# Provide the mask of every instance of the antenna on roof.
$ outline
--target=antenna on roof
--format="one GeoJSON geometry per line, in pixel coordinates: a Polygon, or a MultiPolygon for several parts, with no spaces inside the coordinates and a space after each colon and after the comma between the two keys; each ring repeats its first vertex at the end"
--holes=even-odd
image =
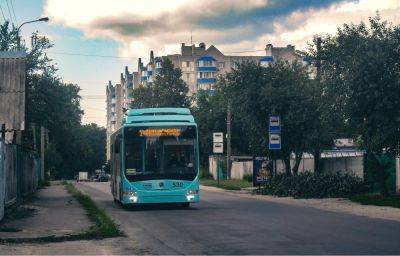
{"type": "Polygon", "coordinates": [[[192,29],[191,32],[191,46],[193,44],[193,40],[192,29]]]}

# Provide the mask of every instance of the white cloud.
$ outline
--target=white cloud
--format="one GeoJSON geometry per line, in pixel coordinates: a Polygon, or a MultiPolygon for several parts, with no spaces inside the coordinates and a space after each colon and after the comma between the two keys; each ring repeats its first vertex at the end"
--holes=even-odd
{"type": "MultiPolygon", "coordinates": [[[[315,34],[335,33],[338,27],[345,23],[354,23],[365,22],[378,10],[383,20],[388,20],[396,24],[400,24],[400,0],[362,0],[349,2],[349,0],[336,4],[327,4],[324,8],[318,5],[314,8],[302,8],[279,15],[280,6],[291,1],[266,0],[134,0],[46,0],[43,13],[51,18],[51,23],[57,24],[82,31],[86,38],[103,38],[112,39],[120,43],[118,54],[123,57],[140,57],[147,61],[149,57],[149,51],[154,49],[157,56],[178,53],[182,42],[190,43],[191,33],[195,43],[204,42],[208,45],[214,44],[224,52],[257,51],[242,53],[248,55],[263,55],[265,46],[268,42],[277,45],[293,44],[299,49],[304,49],[315,34]],[[266,11],[266,16],[256,17],[259,10],[266,11]],[[230,25],[224,24],[224,17],[229,18],[230,25]],[[247,13],[246,17],[234,16],[241,13],[247,13]],[[275,11],[266,9],[270,7],[279,9],[275,11]]],[[[105,118],[101,109],[97,109],[99,104],[83,100],[82,104],[85,109],[84,123],[95,122],[105,125],[105,118]]],[[[293,0],[297,5],[301,0],[293,0]]]]}
{"type": "Polygon", "coordinates": [[[281,44],[294,44],[298,48],[304,48],[313,35],[318,34],[335,33],[338,27],[344,23],[365,21],[378,10],[383,18],[398,24],[400,9],[400,0],[363,0],[351,2],[343,2],[320,9],[312,8],[303,8],[281,16],[277,15],[275,20],[269,20],[265,18],[255,19],[249,15],[249,22],[244,22],[227,26],[223,24],[204,24],[205,17],[216,17],[246,12],[271,6],[275,8],[278,2],[271,0],[205,0],[201,1],[187,0],[112,0],[68,0],[47,0],[44,9],[45,14],[50,16],[53,22],[82,31],[87,38],[104,38],[113,39],[120,42],[119,54],[125,57],[129,56],[147,58],[150,50],[155,50],[157,55],[169,54],[178,51],[181,42],[189,42],[191,33],[195,42],[204,42],[208,44],[215,44],[225,51],[238,51],[263,49],[266,43],[281,44]]]}

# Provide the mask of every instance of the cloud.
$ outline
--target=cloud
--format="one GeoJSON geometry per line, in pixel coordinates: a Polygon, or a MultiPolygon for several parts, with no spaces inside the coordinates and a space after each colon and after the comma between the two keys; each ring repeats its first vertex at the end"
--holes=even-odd
{"type": "Polygon", "coordinates": [[[293,0],[204,0],[200,1],[188,0],[92,0],[47,0],[44,9],[44,13],[49,16],[54,23],[82,31],[87,38],[107,38],[120,42],[119,55],[126,56],[147,57],[149,49],[154,49],[158,55],[170,53],[179,49],[180,42],[188,42],[192,33],[195,41],[203,41],[209,44],[216,44],[225,51],[234,51],[262,49],[266,43],[281,44],[291,43],[303,48],[315,33],[334,33],[337,27],[344,23],[364,21],[377,10],[381,11],[381,16],[395,22],[398,17],[396,12],[400,12],[400,0],[361,0],[357,1],[343,0],[309,0],[305,1],[293,0]]]}

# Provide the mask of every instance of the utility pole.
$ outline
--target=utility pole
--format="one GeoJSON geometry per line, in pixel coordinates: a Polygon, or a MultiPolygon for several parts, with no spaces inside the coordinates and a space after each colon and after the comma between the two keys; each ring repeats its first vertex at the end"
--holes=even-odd
{"type": "Polygon", "coordinates": [[[40,136],[41,141],[40,146],[41,154],[41,180],[43,181],[45,178],[45,165],[44,167],[45,161],[44,162],[45,154],[45,129],[42,125],[40,131],[41,138],[40,136]]]}
{"type": "Polygon", "coordinates": [[[227,179],[230,179],[231,175],[231,170],[230,166],[231,162],[230,163],[231,153],[231,107],[229,102],[228,101],[227,112],[227,179]]]}

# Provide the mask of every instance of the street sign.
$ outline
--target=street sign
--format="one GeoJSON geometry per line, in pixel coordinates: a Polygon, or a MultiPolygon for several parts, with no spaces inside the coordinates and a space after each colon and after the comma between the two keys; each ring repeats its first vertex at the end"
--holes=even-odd
{"type": "Polygon", "coordinates": [[[213,133],[213,153],[218,154],[222,154],[223,152],[224,145],[223,144],[223,139],[224,141],[223,135],[224,137],[223,132],[217,132],[213,133]]]}
{"type": "Polygon", "coordinates": [[[277,133],[270,133],[269,136],[269,149],[272,150],[280,150],[281,148],[281,135],[277,133]]]}
{"type": "Polygon", "coordinates": [[[217,132],[213,133],[213,143],[223,143],[223,133],[221,132],[217,132]]]}
{"type": "Polygon", "coordinates": [[[280,118],[279,116],[270,116],[269,119],[269,133],[279,133],[281,131],[280,118]]]}
{"type": "Polygon", "coordinates": [[[224,153],[223,152],[223,143],[218,142],[214,142],[213,145],[213,153],[220,154],[224,153]]]}

